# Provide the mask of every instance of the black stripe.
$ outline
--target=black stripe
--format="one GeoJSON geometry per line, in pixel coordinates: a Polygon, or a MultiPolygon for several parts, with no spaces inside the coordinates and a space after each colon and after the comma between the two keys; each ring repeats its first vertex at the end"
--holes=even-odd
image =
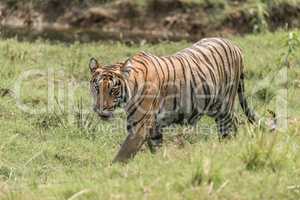
{"type": "Polygon", "coordinates": [[[155,71],[158,77],[159,85],[159,90],[161,86],[161,79],[159,75],[159,72],[158,72],[156,64],[154,63],[151,56],[149,55],[145,55],[145,57],[144,57],[147,61],[151,62],[155,69],[155,71]]]}
{"type": "Polygon", "coordinates": [[[180,57],[175,57],[180,63],[181,69],[182,67],[183,76],[185,84],[186,84],[186,78],[185,67],[183,66],[185,66],[182,61],[180,57]]]}
{"type": "Polygon", "coordinates": [[[162,66],[160,61],[158,60],[157,56],[153,56],[154,60],[155,59],[159,66],[162,72],[163,77],[162,80],[162,87],[164,84],[165,78],[165,74],[162,66]]]}
{"type": "MultiPolygon", "coordinates": [[[[221,54],[215,46],[211,45],[211,46],[213,49],[218,55],[220,60],[221,60],[222,64],[222,66],[220,68],[220,73],[221,71],[220,77],[222,77],[222,79],[225,79],[225,83],[226,83],[228,79],[227,77],[227,73],[225,73],[225,63],[221,54]]],[[[221,87],[223,88],[223,86],[221,87]]],[[[221,90],[223,91],[223,89],[221,90]]]]}
{"type": "MultiPolygon", "coordinates": [[[[191,52],[190,51],[192,61],[193,61],[196,66],[197,66],[198,70],[196,72],[201,81],[202,88],[204,92],[205,98],[204,96],[205,100],[204,111],[206,110],[209,105],[209,99],[207,97],[208,94],[210,97],[211,93],[209,87],[208,88],[207,83],[205,79],[205,75],[201,69],[199,65],[195,59],[196,59],[196,56],[191,52]],[[201,73],[202,75],[198,74],[201,73]]],[[[189,52],[188,50],[187,52],[189,52]]]]}
{"type": "Polygon", "coordinates": [[[194,47],[190,48],[192,49],[199,53],[204,57],[205,61],[204,61],[199,57],[197,55],[197,57],[199,61],[200,62],[205,65],[208,70],[210,74],[210,76],[215,86],[217,84],[216,81],[214,71],[216,71],[212,69],[208,66],[213,66],[210,61],[205,54],[206,53],[203,53],[201,49],[198,49],[194,47]]]}
{"type": "MultiPolygon", "coordinates": [[[[176,110],[177,106],[177,94],[176,79],[176,70],[175,65],[172,59],[172,57],[168,57],[168,59],[170,62],[173,68],[173,83],[172,87],[176,87],[175,88],[175,96],[173,100],[173,110],[176,110]]],[[[173,88],[172,89],[173,92],[173,88]]]]}
{"type": "MultiPolygon", "coordinates": [[[[220,68],[221,68],[219,65],[219,63],[217,59],[214,54],[214,52],[210,47],[206,48],[210,51],[210,53],[213,58],[215,65],[217,69],[217,74],[219,81],[218,85],[219,84],[223,83],[222,82],[221,76],[222,76],[220,68]]],[[[219,95],[221,89],[219,86],[218,95],[219,95]]]]}
{"type": "MultiPolygon", "coordinates": [[[[167,69],[168,76],[167,77],[167,86],[169,84],[170,76],[170,71],[168,63],[167,64],[166,60],[163,60],[166,58],[161,57],[161,59],[164,63],[167,69]]],[[[166,87],[165,90],[167,89],[166,87]]]]}
{"type": "Polygon", "coordinates": [[[191,99],[190,100],[192,107],[192,111],[194,108],[194,102],[193,97],[194,99],[193,92],[193,87],[197,86],[196,85],[196,82],[194,72],[191,67],[191,65],[189,61],[185,56],[183,53],[182,58],[182,59],[186,61],[188,68],[189,66],[190,73],[192,77],[192,80],[189,80],[190,82],[191,95],[190,96],[191,99]]]}
{"type": "MultiPolygon", "coordinates": [[[[127,111],[131,112],[130,111],[133,107],[137,105],[136,102],[137,101],[140,99],[139,103],[138,101],[138,106],[142,103],[144,99],[143,96],[145,92],[145,84],[142,91],[141,90],[141,95],[137,97],[135,97],[137,98],[133,100],[132,105],[129,106],[127,110],[127,111]]],[[[146,64],[143,62],[139,60],[134,60],[137,62],[141,64],[146,70],[146,72],[144,78],[144,82],[146,82],[148,74],[148,70],[146,64]]],[[[132,115],[130,112],[129,115],[132,115]]],[[[135,108],[134,110],[136,110],[135,108]]]]}
{"type": "MultiPolygon", "coordinates": [[[[223,43],[218,40],[214,39],[211,40],[213,41],[221,46],[226,55],[225,54],[227,61],[227,63],[230,64],[229,57],[229,55],[226,49],[226,48],[223,43]]],[[[226,67],[225,64],[224,67],[226,67]]]]}

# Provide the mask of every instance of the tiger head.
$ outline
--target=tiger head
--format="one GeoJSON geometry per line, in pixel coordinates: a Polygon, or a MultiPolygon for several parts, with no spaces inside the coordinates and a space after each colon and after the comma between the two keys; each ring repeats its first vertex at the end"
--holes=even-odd
{"type": "Polygon", "coordinates": [[[102,119],[108,119],[113,117],[113,112],[117,107],[123,103],[125,103],[128,96],[127,88],[125,79],[128,77],[128,70],[131,66],[130,60],[128,60],[124,63],[120,63],[108,66],[101,66],[95,58],[91,58],[90,61],[89,66],[92,76],[90,83],[90,87],[91,93],[93,97],[94,102],[93,109],[102,119]]]}

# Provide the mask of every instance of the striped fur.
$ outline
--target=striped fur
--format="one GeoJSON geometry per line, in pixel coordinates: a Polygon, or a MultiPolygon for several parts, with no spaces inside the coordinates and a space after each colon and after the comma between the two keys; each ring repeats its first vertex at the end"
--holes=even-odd
{"type": "Polygon", "coordinates": [[[122,103],[126,103],[124,107],[127,113],[128,135],[117,155],[114,161],[125,161],[134,156],[145,141],[147,141],[149,146],[153,151],[162,141],[162,128],[174,124],[195,124],[204,114],[214,118],[218,126],[221,137],[226,137],[236,130],[236,122],[233,110],[235,99],[238,93],[239,100],[243,110],[250,122],[255,122],[256,118],[254,112],[249,108],[245,97],[244,88],[244,76],[243,57],[240,49],[228,40],[219,38],[206,38],[196,43],[190,47],[170,56],[159,57],[148,53],[142,52],[135,55],[124,63],[119,64],[109,67],[101,67],[94,58],[90,61],[90,66],[93,76],[91,83],[91,87],[95,100],[95,110],[101,117],[110,117],[115,107],[122,103]],[[118,95],[109,95],[112,87],[119,91],[118,95]]]}

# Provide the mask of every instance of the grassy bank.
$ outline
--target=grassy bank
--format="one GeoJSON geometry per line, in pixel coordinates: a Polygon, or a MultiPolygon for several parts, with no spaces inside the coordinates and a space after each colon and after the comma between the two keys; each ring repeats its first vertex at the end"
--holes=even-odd
{"type": "MultiPolygon", "coordinates": [[[[246,92],[252,106],[263,116],[267,116],[266,109],[277,111],[278,107],[284,108],[284,103],[278,103],[278,96],[287,89],[288,129],[274,133],[253,128],[247,125],[241,125],[236,139],[220,143],[215,131],[210,131],[206,128],[214,123],[207,117],[198,123],[198,130],[181,127],[166,131],[166,138],[163,147],[157,154],[153,155],[145,147],[129,165],[111,165],[111,161],[126,133],[123,127],[125,114],[119,110],[115,120],[111,122],[103,122],[90,111],[90,100],[87,82],[89,75],[87,62],[91,56],[96,56],[101,62],[106,64],[121,61],[139,51],[143,50],[162,55],[171,54],[189,45],[189,42],[167,42],[154,45],[149,44],[128,46],[120,43],[98,43],[65,45],[60,43],[52,44],[45,41],[37,41],[32,43],[7,40],[0,40],[0,72],[1,76],[0,93],[0,199],[109,199],[209,199],[300,199],[300,159],[299,155],[300,141],[300,119],[299,50],[293,49],[293,39],[287,47],[288,33],[279,32],[230,38],[244,50],[246,68],[246,92]],[[20,102],[31,108],[44,108],[49,105],[47,113],[31,114],[21,110],[20,102]],[[288,56],[287,81],[278,81],[279,77],[278,72],[286,66],[282,61],[288,56]],[[18,94],[15,87],[17,82],[22,79],[20,101],[17,105],[15,98],[18,94]],[[257,89],[267,78],[271,79],[265,88],[257,89]],[[24,72],[31,72],[26,79],[24,72]]],[[[237,107],[241,122],[245,119],[238,105],[237,107]]],[[[284,117],[281,112],[278,117],[284,117]]]]}
{"type": "Polygon", "coordinates": [[[5,26],[2,35],[10,38],[13,33],[15,28],[15,35],[19,35],[25,30],[26,34],[31,34],[35,37],[46,37],[60,38],[61,40],[86,41],[95,41],[91,38],[96,37],[104,39],[112,38],[124,41],[124,39],[133,40],[144,40],[157,42],[163,40],[169,40],[176,41],[184,39],[190,41],[194,41],[200,37],[216,35],[242,35],[252,33],[260,33],[268,31],[275,31],[282,28],[291,29],[300,27],[300,0],[245,0],[241,1],[213,0],[149,0],[123,1],[115,0],[111,1],[103,0],[93,0],[83,1],[79,0],[71,1],[45,0],[32,0],[28,1],[22,0],[5,0],[0,2],[0,12],[1,14],[0,25],[5,26]],[[7,33],[7,28],[13,29],[7,33]],[[17,29],[21,27],[21,31],[17,29]]]}

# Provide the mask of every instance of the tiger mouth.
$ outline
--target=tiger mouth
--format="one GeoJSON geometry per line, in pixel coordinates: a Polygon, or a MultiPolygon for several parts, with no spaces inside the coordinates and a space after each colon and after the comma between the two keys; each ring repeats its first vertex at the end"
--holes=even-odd
{"type": "Polygon", "coordinates": [[[100,118],[107,121],[108,120],[112,118],[113,118],[113,113],[111,112],[106,112],[104,113],[97,113],[100,118]]]}

